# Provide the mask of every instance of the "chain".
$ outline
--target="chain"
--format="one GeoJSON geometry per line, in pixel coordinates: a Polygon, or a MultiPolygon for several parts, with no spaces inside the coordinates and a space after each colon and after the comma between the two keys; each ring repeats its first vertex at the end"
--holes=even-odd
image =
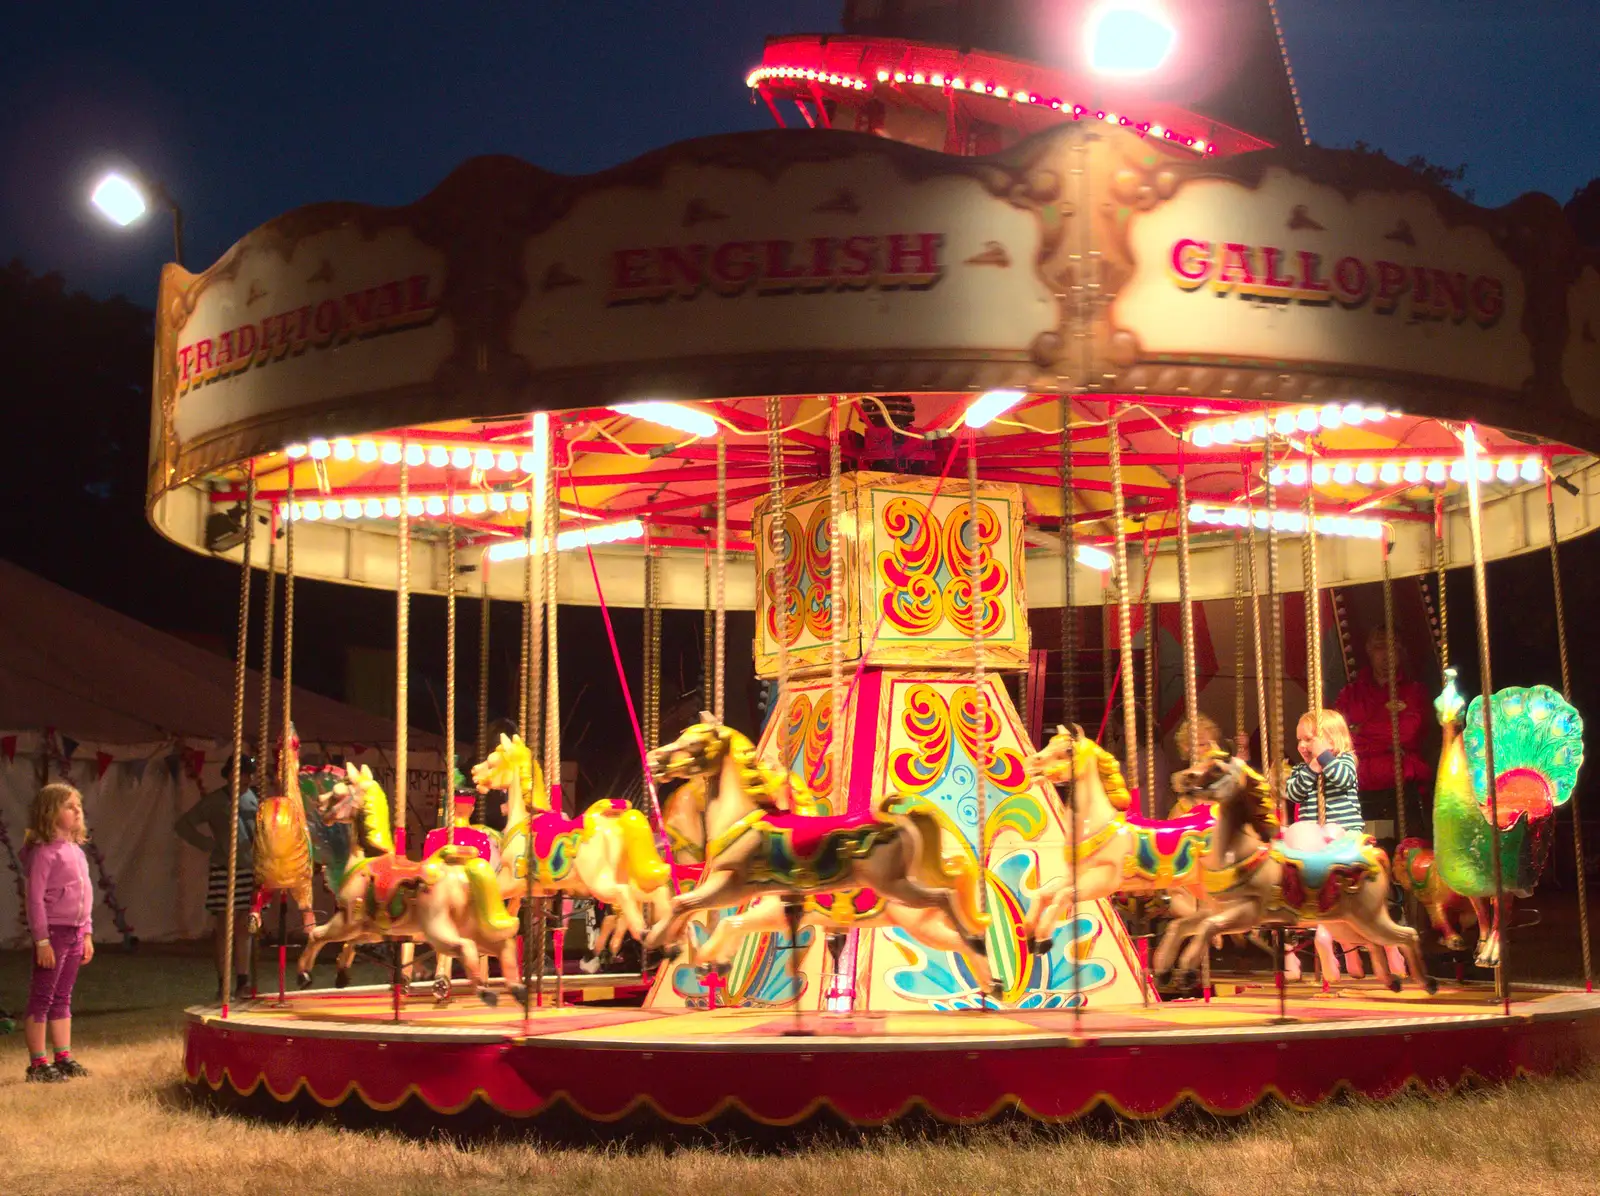
{"type": "MultiPolygon", "coordinates": [[[[1136,786],[1141,776],[1138,764],[1138,732],[1135,676],[1132,657],[1131,616],[1131,581],[1128,560],[1125,521],[1126,515],[1121,462],[1120,421],[1114,412],[1107,430],[1110,476],[1113,506],[1112,518],[1115,544],[1114,573],[1117,589],[1118,650],[1121,675],[1125,681],[1122,687],[1123,725],[1126,774],[1136,786]]],[[[1146,816],[1151,816],[1150,795],[1144,794],[1141,801],[1141,809],[1146,816]]]]}
{"type": "Polygon", "coordinates": [[[979,909],[983,919],[987,919],[988,907],[986,873],[988,862],[987,803],[987,775],[989,764],[989,705],[985,666],[985,601],[981,592],[983,569],[976,441],[976,430],[969,433],[967,461],[968,501],[967,522],[971,537],[967,550],[968,607],[972,622],[973,683],[977,726],[976,744],[977,750],[975,788],[979,853],[979,909]]]}
{"type": "Polygon", "coordinates": [[[1256,556],[1256,530],[1247,470],[1246,485],[1246,546],[1255,670],[1258,723],[1258,743],[1256,747],[1256,757],[1263,773],[1267,773],[1272,759],[1271,751],[1274,738],[1269,733],[1267,706],[1268,682],[1262,648],[1262,619],[1256,556]]]}
{"type": "MultiPolygon", "coordinates": [[[[545,658],[547,697],[545,709],[544,758],[547,784],[552,795],[560,788],[562,770],[561,745],[558,615],[559,552],[555,549],[560,526],[560,508],[558,500],[558,465],[555,439],[548,415],[544,414],[548,463],[545,475],[545,509],[546,523],[542,566],[545,589],[547,631],[545,658]]],[[[559,916],[565,898],[558,895],[553,901],[559,916]]],[[[553,803],[553,808],[560,812],[561,803],[553,803]]]]}
{"type": "Polygon", "coordinates": [[[1402,841],[1408,837],[1405,805],[1403,752],[1400,738],[1398,688],[1396,659],[1395,618],[1390,556],[1392,548],[1386,530],[1382,545],[1382,590],[1387,648],[1386,655],[1386,679],[1391,737],[1392,761],[1397,815],[1397,838],[1402,841]]]}
{"type": "Polygon", "coordinates": [[[1073,485],[1073,460],[1071,446],[1071,399],[1063,394],[1059,403],[1062,430],[1060,445],[1060,491],[1061,521],[1059,531],[1064,573],[1064,592],[1060,623],[1060,657],[1063,676],[1062,723],[1068,726],[1075,724],[1077,712],[1077,669],[1075,591],[1076,557],[1073,485]]]}
{"type": "Polygon", "coordinates": [[[285,562],[282,657],[282,725],[286,748],[280,760],[284,794],[294,794],[298,789],[298,778],[290,775],[291,761],[287,746],[292,726],[293,658],[295,619],[295,554],[296,524],[294,498],[294,470],[291,463],[286,490],[286,506],[289,516],[285,531],[285,562]]]}
{"type": "MultiPolygon", "coordinates": [[[[1302,573],[1307,661],[1307,682],[1308,708],[1312,715],[1318,736],[1322,733],[1323,688],[1321,678],[1320,599],[1317,577],[1317,542],[1315,524],[1314,491],[1309,475],[1302,503],[1305,526],[1302,542],[1302,573]]],[[[1326,799],[1323,773],[1316,773],[1317,804],[1317,821],[1320,826],[1326,823],[1326,799]]]]}
{"type": "Polygon", "coordinates": [[[788,720],[785,707],[789,691],[788,661],[789,619],[790,558],[797,545],[790,544],[786,526],[781,399],[776,395],[766,399],[767,435],[771,483],[771,497],[768,514],[770,527],[766,545],[772,557],[775,582],[773,598],[777,662],[777,688],[773,704],[772,715],[777,724],[778,761],[787,785],[790,771],[788,720]]]}
{"type": "Polygon", "coordinates": [[[1438,642],[1441,670],[1450,667],[1448,609],[1446,586],[1446,569],[1447,547],[1446,543],[1443,498],[1441,494],[1436,499],[1434,529],[1435,572],[1437,597],[1438,642]]]}
{"type": "Polygon", "coordinates": [[[845,744],[844,734],[846,693],[843,680],[844,637],[848,611],[848,598],[845,587],[845,564],[843,552],[842,437],[839,396],[830,397],[829,439],[829,494],[830,510],[829,533],[830,571],[829,605],[831,714],[829,746],[834,759],[831,771],[834,799],[832,806],[835,813],[846,813],[848,795],[844,788],[845,744]]]}
{"type": "Polygon", "coordinates": [[[727,505],[727,473],[726,434],[718,429],[716,448],[716,546],[714,584],[714,702],[712,711],[719,723],[725,719],[726,619],[727,505]]]}
{"type": "MultiPolygon", "coordinates": [[[[1271,764],[1287,758],[1286,745],[1283,740],[1285,721],[1283,680],[1284,676],[1284,654],[1276,508],[1276,489],[1268,483],[1266,487],[1267,517],[1268,641],[1269,666],[1267,674],[1271,682],[1273,719],[1270,740],[1277,746],[1271,764]]],[[[1270,480],[1272,467],[1273,436],[1269,433],[1264,442],[1262,478],[1270,480]]]]}
{"type": "Polygon", "coordinates": [[[1235,719],[1234,754],[1243,758],[1248,756],[1244,746],[1248,732],[1246,721],[1247,715],[1246,688],[1245,595],[1245,564],[1243,534],[1237,531],[1234,535],[1235,592],[1234,597],[1235,695],[1235,719]]]}
{"type": "MultiPolygon", "coordinates": [[[[489,751],[488,737],[491,646],[491,601],[489,589],[489,562],[486,556],[479,561],[481,591],[479,627],[478,688],[476,761],[486,760],[489,751]]],[[[473,821],[478,824],[485,823],[486,807],[486,796],[480,793],[474,801],[473,821]]]]}
{"type": "Polygon", "coordinates": [[[271,680],[274,649],[274,612],[276,585],[276,514],[269,513],[267,524],[268,550],[264,582],[263,636],[261,658],[261,685],[257,747],[257,783],[264,787],[272,773],[270,769],[271,680]]]}
{"type": "Polygon", "coordinates": [[[455,785],[456,733],[457,615],[456,584],[457,558],[457,538],[454,520],[447,525],[446,638],[445,762],[438,822],[439,826],[453,826],[452,809],[455,785]]]}
{"type": "Polygon", "coordinates": [[[411,533],[409,506],[409,466],[402,447],[402,459],[399,466],[398,495],[399,503],[397,552],[398,556],[396,647],[396,680],[395,773],[391,825],[398,830],[404,829],[407,803],[409,706],[409,658],[410,539],[411,533]]]}
{"type": "Polygon", "coordinates": [[[1182,649],[1182,662],[1185,690],[1185,716],[1188,727],[1188,759],[1193,763],[1199,760],[1198,688],[1195,659],[1195,639],[1190,570],[1190,542],[1186,475],[1180,463],[1177,481],[1177,495],[1179,542],[1178,562],[1182,649]]]}
{"type": "Polygon", "coordinates": [[[1156,789],[1155,747],[1158,703],[1157,608],[1154,600],[1147,600],[1144,609],[1145,647],[1145,701],[1146,713],[1144,729],[1146,791],[1150,794],[1150,804],[1154,804],[1156,789]]]}

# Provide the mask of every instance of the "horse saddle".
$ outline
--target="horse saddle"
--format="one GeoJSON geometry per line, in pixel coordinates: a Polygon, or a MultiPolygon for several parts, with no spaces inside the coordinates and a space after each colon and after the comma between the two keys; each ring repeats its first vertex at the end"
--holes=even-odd
{"type": "Polygon", "coordinates": [[[1335,905],[1340,891],[1354,888],[1372,876],[1380,875],[1386,870],[1383,856],[1372,837],[1361,834],[1345,834],[1313,848],[1291,846],[1280,838],[1271,845],[1272,856],[1282,865],[1281,887],[1284,904],[1304,913],[1324,913],[1335,905]]]}
{"type": "Polygon", "coordinates": [[[498,862],[498,854],[488,834],[482,830],[471,826],[451,828],[435,828],[429,831],[425,839],[423,850],[423,860],[429,859],[442,850],[453,847],[456,853],[462,856],[473,854],[489,863],[492,869],[498,862]]]}
{"type": "Polygon", "coordinates": [[[372,884],[372,895],[377,906],[381,908],[389,904],[402,886],[420,882],[423,863],[392,853],[387,853],[369,860],[368,869],[372,884]]]}
{"type": "MultiPolygon", "coordinates": [[[[1193,868],[1204,851],[1215,823],[1215,810],[1210,804],[1202,804],[1178,817],[1161,820],[1144,818],[1131,814],[1123,816],[1134,837],[1134,850],[1124,857],[1124,876],[1139,875],[1151,880],[1166,879],[1186,874],[1193,868]]],[[[1080,843],[1080,856],[1085,854],[1080,843]]]]}
{"type": "Polygon", "coordinates": [[[808,815],[789,813],[767,813],[761,822],[783,835],[796,859],[814,858],[827,843],[867,837],[890,829],[892,825],[871,811],[833,815],[808,815]]]}

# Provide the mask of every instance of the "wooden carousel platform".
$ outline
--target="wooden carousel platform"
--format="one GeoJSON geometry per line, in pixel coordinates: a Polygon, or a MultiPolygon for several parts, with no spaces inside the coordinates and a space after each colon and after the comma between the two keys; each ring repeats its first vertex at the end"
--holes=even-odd
{"type": "Polygon", "coordinates": [[[190,1009],[184,1063],[190,1084],[225,1101],[454,1115],[627,1125],[646,1123],[790,1125],[810,1121],[876,1126],[913,1114],[959,1124],[1014,1114],[1045,1122],[1074,1119],[1101,1107],[1138,1119],[1162,1116],[1189,1102],[1216,1114],[1239,1114],[1270,1098],[1307,1109],[1348,1091],[1379,1100],[1413,1089],[1444,1096],[1469,1083],[1551,1074],[1600,1061],[1600,995],[1550,989],[1516,991],[1509,1017],[1486,988],[1446,988],[1436,996],[1351,984],[1330,994],[1294,985],[1281,1022],[1273,989],[1244,987],[1216,999],[1083,1011],[1000,1010],[859,1016],[740,1010],[673,1012],[574,1004],[536,1007],[528,1020],[507,998],[491,1009],[463,990],[445,1009],[410,997],[395,1022],[389,989],[320,991],[234,1008],[225,1021],[216,1006],[190,1009]]]}

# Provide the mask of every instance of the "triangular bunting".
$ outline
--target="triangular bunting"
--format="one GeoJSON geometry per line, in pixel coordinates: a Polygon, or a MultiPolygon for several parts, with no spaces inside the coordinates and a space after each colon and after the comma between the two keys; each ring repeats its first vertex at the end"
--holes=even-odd
{"type": "Polygon", "coordinates": [[[75,754],[79,745],[79,741],[63,734],[61,738],[62,749],[61,754],[63,761],[70,761],[75,754]]]}
{"type": "Polygon", "coordinates": [[[15,735],[0,737],[0,752],[8,764],[14,760],[19,738],[15,735]]]}
{"type": "Polygon", "coordinates": [[[102,751],[96,753],[97,779],[102,779],[113,762],[113,756],[107,752],[102,751]]]}

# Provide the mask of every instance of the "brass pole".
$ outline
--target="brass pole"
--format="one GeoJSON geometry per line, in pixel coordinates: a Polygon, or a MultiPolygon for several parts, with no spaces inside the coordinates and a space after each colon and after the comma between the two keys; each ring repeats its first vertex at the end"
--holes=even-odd
{"type": "Polygon", "coordinates": [[[1492,703],[1493,689],[1491,669],[1487,588],[1482,536],[1480,481],[1478,475],[1478,447],[1475,428],[1469,423],[1463,433],[1469,512],[1469,525],[1472,549],[1478,647],[1480,658],[1481,704],[1484,727],[1484,748],[1495,896],[1495,928],[1499,933],[1500,950],[1495,979],[1497,994],[1502,1001],[1506,1015],[1510,1014],[1510,978],[1508,953],[1509,923],[1503,925],[1500,914],[1504,895],[1501,849],[1501,828],[1499,820],[1492,703]]]}
{"type": "Polygon", "coordinates": [[[235,661],[233,726],[233,762],[230,772],[230,807],[226,902],[224,918],[224,951],[222,1017],[227,1018],[233,983],[234,951],[234,893],[238,878],[237,871],[238,825],[244,750],[244,713],[253,537],[256,484],[253,461],[248,468],[240,576],[240,592],[235,661]]]}

